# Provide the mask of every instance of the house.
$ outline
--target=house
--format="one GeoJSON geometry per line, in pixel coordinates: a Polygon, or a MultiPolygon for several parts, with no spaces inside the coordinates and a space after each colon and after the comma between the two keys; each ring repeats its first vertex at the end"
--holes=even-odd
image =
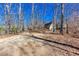
{"type": "MultiPolygon", "coordinates": [[[[57,24],[53,26],[53,23],[51,22],[47,23],[44,25],[45,28],[51,30],[49,31],[53,31],[53,29],[59,30],[60,28],[60,23],[57,23],[57,24]]],[[[64,24],[63,27],[63,29],[66,29],[66,24],[64,24]]]]}
{"type": "Polygon", "coordinates": [[[49,28],[52,23],[53,22],[48,22],[50,23],[46,23],[44,26],[44,28],[49,29],[49,28]]]}

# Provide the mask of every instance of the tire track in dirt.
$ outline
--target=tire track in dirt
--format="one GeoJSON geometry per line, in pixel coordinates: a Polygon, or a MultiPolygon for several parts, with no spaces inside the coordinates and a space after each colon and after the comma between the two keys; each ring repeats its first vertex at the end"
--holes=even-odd
{"type": "Polygon", "coordinates": [[[75,47],[71,45],[65,44],[51,40],[49,40],[42,38],[37,37],[32,35],[31,37],[35,38],[35,40],[40,40],[38,41],[43,40],[44,42],[43,43],[56,47],[62,50],[64,50],[68,52],[75,53],[73,54],[79,55],[79,48],[75,47]]]}

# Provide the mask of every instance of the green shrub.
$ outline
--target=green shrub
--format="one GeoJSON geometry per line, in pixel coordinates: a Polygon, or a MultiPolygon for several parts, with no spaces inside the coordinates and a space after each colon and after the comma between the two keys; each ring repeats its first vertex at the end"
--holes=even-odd
{"type": "Polygon", "coordinates": [[[17,30],[16,26],[12,26],[12,32],[15,34],[17,30]]]}
{"type": "Polygon", "coordinates": [[[3,33],[4,29],[1,25],[0,28],[0,35],[2,31],[3,33]]]}

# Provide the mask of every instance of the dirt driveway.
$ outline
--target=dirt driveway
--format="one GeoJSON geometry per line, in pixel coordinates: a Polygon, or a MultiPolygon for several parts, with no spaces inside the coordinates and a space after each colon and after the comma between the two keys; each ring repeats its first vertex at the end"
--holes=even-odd
{"type": "MultiPolygon", "coordinates": [[[[65,47],[58,44],[50,42],[43,40],[38,39],[40,38],[36,38],[26,35],[27,34],[23,35],[17,35],[6,38],[1,39],[0,42],[0,55],[3,56],[56,56],[65,55],[63,56],[72,55],[78,55],[79,51],[74,49],[71,50],[75,51],[73,52],[69,50],[67,50],[66,51],[67,47],[64,49],[61,49],[65,47]],[[75,53],[76,52],[78,53],[75,53]]],[[[69,48],[67,49],[71,49],[71,48],[68,47],[69,48]]]]}

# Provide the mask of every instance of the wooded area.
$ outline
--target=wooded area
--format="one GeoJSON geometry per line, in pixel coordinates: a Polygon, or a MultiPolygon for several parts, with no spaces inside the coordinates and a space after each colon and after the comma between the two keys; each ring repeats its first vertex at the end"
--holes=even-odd
{"type": "MultiPolygon", "coordinates": [[[[66,4],[60,3],[62,4],[55,4],[54,11],[53,9],[54,14],[53,15],[55,16],[52,16],[52,21],[51,22],[47,24],[46,22],[45,24],[45,17],[44,19],[45,16],[47,7],[46,6],[48,5],[44,4],[43,5],[43,9],[41,13],[40,14],[40,11],[37,5],[36,7],[34,3],[32,3],[31,6],[32,6],[30,18],[30,23],[27,22],[28,25],[27,28],[28,31],[38,31],[38,32],[42,31],[43,32],[45,30],[51,31],[53,33],[58,33],[63,34],[64,33],[71,34],[69,33],[76,34],[78,36],[79,29],[78,28],[79,21],[78,18],[78,12],[77,14],[78,11],[74,9],[73,8],[71,12],[72,14],[68,17],[67,18],[63,16],[66,16],[64,15],[65,7],[66,4]],[[59,10],[58,7],[59,9],[59,5],[61,10],[59,11],[61,12],[60,17],[58,22],[57,20],[57,15],[59,14],[57,14],[59,10]],[[41,14],[43,14],[43,17],[44,18],[39,18],[42,17],[42,15],[41,14]]],[[[5,11],[4,17],[5,25],[0,27],[0,33],[3,34],[13,34],[14,33],[15,34],[26,31],[26,28],[24,20],[24,12],[22,6],[21,2],[20,4],[19,2],[18,14],[13,13],[9,12],[11,11],[11,8],[12,4],[10,3],[5,3],[4,6],[4,13],[5,11]],[[17,18],[17,22],[16,20],[17,18]]],[[[67,13],[67,10],[66,11],[67,13]]]]}
{"type": "Polygon", "coordinates": [[[73,4],[57,3],[27,3],[29,4],[25,3],[24,4],[22,3],[5,3],[1,5],[3,6],[1,7],[0,5],[0,7],[3,10],[0,12],[0,22],[1,20],[0,25],[0,55],[23,55],[21,56],[26,55],[35,55],[33,56],[40,55],[55,55],[53,56],[58,55],[58,56],[61,55],[79,55],[79,7],[78,9],[79,4],[73,4]],[[4,13],[1,14],[1,12],[2,12],[4,13]]]}

